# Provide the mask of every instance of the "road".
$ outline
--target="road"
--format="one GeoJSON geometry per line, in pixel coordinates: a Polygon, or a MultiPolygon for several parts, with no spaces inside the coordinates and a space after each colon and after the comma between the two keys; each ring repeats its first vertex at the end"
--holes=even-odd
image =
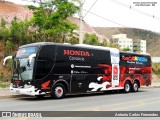
{"type": "Polygon", "coordinates": [[[31,111],[29,110],[36,111],[127,111],[131,110],[135,111],[139,110],[154,111],[160,111],[160,106],[159,108],[160,100],[160,88],[142,88],[136,93],[130,93],[126,94],[121,92],[120,93],[116,92],[110,93],[111,92],[105,93],[90,94],[78,95],[73,95],[67,96],[63,99],[58,100],[54,99],[49,98],[51,97],[46,97],[42,99],[38,99],[34,97],[22,97],[18,98],[0,99],[0,110],[8,111],[10,110],[15,111],[31,111]]]}
{"type": "Polygon", "coordinates": [[[160,88],[143,88],[138,91],[140,92],[126,94],[121,92],[115,92],[111,93],[111,92],[95,94],[75,95],[67,96],[63,99],[58,100],[54,99],[49,98],[51,97],[46,97],[42,99],[38,99],[33,97],[22,97],[18,98],[0,99],[0,111],[160,111],[160,106],[159,108],[160,100],[160,88]]]}

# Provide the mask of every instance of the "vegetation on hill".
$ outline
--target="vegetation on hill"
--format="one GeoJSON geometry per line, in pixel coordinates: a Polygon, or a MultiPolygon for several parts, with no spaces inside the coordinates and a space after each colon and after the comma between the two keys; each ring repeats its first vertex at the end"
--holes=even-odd
{"type": "Polygon", "coordinates": [[[160,63],[153,63],[152,65],[153,71],[154,73],[160,75],[160,63]]]}
{"type": "Polygon", "coordinates": [[[25,44],[29,43],[45,41],[58,42],[62,43],[65,42],[69,42],[73,37],[74,39],[74,33],[73,31],[77,29],[76,25],[68,21],[67,22],[67,18],[71,16],[77,12],[78,8],[73,2],[69,2],[69,0],[63,0],[65,1],[57,0],[53,1],[55,2],[43,2],[39,0],[39,7],[32,6],[28,6],[32,11],[33,9],[33,17],[30,19],[21,20],[16,17],[15,16],[8,28],[6,25],[6,21],[2,18],[1,17],[0,24],[0,40],[2,40],[5,46],[5,52],[7,55],[9,54],[15,49],[19,46],[25,44]]]}
{"type": "Polygon", "coordinates": [[[93,28],[96,29],[94,30],[100,34],[107,36],[109,38],[111,38],[112,35],[119,34],[127,34],[127,37],[130,38],[135,39],[139,39],[146,40],[147,42],[147,53],[151,54],[151,56],[160,56],[160,51],[159,53],[160,47],[159,48],[160,38],[160,34],[158,33],[157,33],[150,31],[141,29],[133,28],[114,28],[98,27],[93,28]]]}

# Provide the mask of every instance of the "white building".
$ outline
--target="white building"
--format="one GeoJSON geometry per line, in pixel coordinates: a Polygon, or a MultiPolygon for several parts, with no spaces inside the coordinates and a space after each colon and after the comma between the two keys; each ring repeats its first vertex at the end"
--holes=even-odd
{"type": "Polygon", "coordinates": [[[126,34],[119,34],[115,35],[112,35],[112,38],[111,43],[115,45],[118,45],[121,49],[128,48],[129,48],[130,52],[147,53],[146,52],[146,40],[134,40],[130,38],[129,37],[128,39],[126,34]]]}
{"type": "Polygon", "coordinates": [[[119,34],[115,35],[112,35],[112,44],[117,45],[122,49],[127,48],[129,48],[131,53],[132,51],[133,53],[133,40],[131,38],[127,38],[126,34],[119,34]]]}
{"type": "Polygon", "coordinates": [[[146,45],[146,40],[141,40],[141,53],[146,53],[146,47],[147,43],[146,45]]]}
{"type": "Polygon", "coordinates": [[[151,57],[153,63],[160,63],[160,57],[151,57]]]}
{"type": "Polygon", "coordinates": [[[146,53],[146,40],[134,40],[133,45],[133,52],[144,53],[146,53]]]}

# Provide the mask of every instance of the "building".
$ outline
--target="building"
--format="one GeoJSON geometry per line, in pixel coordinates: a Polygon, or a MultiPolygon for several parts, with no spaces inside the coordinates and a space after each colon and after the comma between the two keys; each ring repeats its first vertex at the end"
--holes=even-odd
{"type": "Polygon", "coordinates": [[[127,38],[127,35],[125,34],[118,34],[116,35],[112,35],[112,38],[111,43],[115,45],[118,45],[121,49],[128,48],[129,48],[129,51],[132,52],[133,52],[133,40],[131,38],[127,38]]]}
{"type": "Polygon", "coordinates": [[[160,63],[160,57],[151,57],[153,63],[160,63]]]}
{"type": "Polygon", "coordinates": [[[133,43],[133,52],[144,53],[146,53],[146,40],[134,40],[133,43]]]}
{"type": "Polygon", "coordinates": [[[146,53],[146,40],[142,40],[138,39],[134,40],[130,38],[129,37],[128,39],[126,34],[118,34],[116,35],[112,35],[111,42],[113,44],[119,46],[122,50],[126,48],[129,49],[129,52],[146,53]]]}

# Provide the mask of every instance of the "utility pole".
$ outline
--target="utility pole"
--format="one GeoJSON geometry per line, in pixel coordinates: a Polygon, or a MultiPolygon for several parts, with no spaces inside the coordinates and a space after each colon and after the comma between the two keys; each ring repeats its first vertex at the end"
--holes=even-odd
{"type": "Polygon", "coordinates": [[[83,29],[83,0],[80,0],[80,23],[79,27],[80,25],[79,32],[79,44],[83,44],[83,38],[84,34],[83,29]]]}

